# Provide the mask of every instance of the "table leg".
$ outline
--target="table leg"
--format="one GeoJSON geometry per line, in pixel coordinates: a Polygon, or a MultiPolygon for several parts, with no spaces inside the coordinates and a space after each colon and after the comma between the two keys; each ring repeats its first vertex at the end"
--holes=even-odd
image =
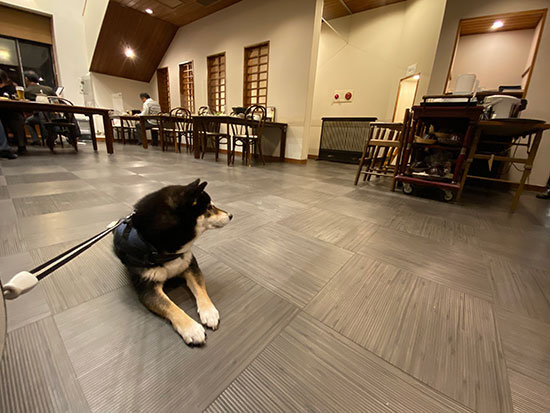
{"type": "Polygon", "coordinates": [[[161,151],[165,151],[164,136],[163,122],[159,118],[157,125],[159,128],[159,144],[161,148],[161,151]]]}
{"type": "Polygon", "coordinates": [[[453,175],[453,182],[458,182],[462,166],[464,159],[467,155],[467,151],[471,146],[471,142],[472,136],[477,125],[477,121],[470,121],[464,138],[463,145],[456,161],[455,169],[453,175]]]}
{"type": "Polygon", "coordinates": [[[285,161],[286,149],[287,130],[287,126],[286,125],[281,128],[281,134],[280,153],[280,161],[283,162],[285,161]]]}
{"type": "Polygon", "coordinates": [[[98,149],[97,145],[97,141],[96,137],[95,128],[93,116],[91,113],[89,116],[88,114],[90,128],[90,132],[93,146],[94,151],[97,151],[98,149]]]}
{"type": "Polygon", "coordinates": [[[198,125],[200,121],[200,120],[194,117],[193,120],[193,140],[194,156],[195,160],[200,158],[200,146],[198,130],[198,125]]]}
{"type": "Polygon", "coordinates": [[[524,166],[524,170],[518,187],[515,193],[511,208],[511,212],[515,211],[519,202],[519,199],[524,189],[525,183],[531,172],[533,163],[542,137],[543,130],[539,130],[536,134],[532,145],[530,149],[529,154],[524,166]]]}
{"type": "Polygon", "coordinates": [[[460,183],[459,189],[456,196],[456,201],[460,201],[462,193],[464,188],[468,173],[474,158],[477,148],[480,136],[481,136],[481,129],[477,128],[471,145],[470,146],[468,157],[465,164],[460,183]]]}
{"type": "Polygon", "coordinates": [[[141,132],[142,146],[145,150],[146,149],[148,148],[148,144],[146,132],[146,123],[144,118],[142,117],[140,117],[140,124],[141,132]]]}
{"type": "Polygon", "coordinates": [[[126,142],[125,143],[125,139],[126,141],[125,130],[124,122],[121,118],[121,129],[120,127],[121,135],[121,139],[124,146],[126,142]]]}
{"type": "Polygon", "coordinates": [[[114,152],[113,145],[114,138],[113,133],[113,129],[111,120],[110,115],[106,113],[102,115],[104,127],[105,135],[105,140],[107,151],[107,153],[111,154],[114,152]]]}

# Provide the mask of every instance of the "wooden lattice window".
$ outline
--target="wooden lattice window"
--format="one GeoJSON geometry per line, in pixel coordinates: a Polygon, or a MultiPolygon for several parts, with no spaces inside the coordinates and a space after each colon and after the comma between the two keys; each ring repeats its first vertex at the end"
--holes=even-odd
{"type": "Polygon", "coordinates": [[[244,80],[243,103],[245,107],[255,104],[267,106],[268,77],[269,55],[269,42],[245,48],[244,59],[244,80]]]}
{"type": "Polygon", "coordinates": [[[159,100],[158,102],[161,108],[161,111],[166,113],[170,111],[171,106],[170,102],[170,98],[169,75],[168,68],[161,68],[157,70],[157,83],[159,100]]]}
{"type": "Polygon", "coordinates": [[[193,113],[195,113],[194,83],[193,61],[179,64],[180,81],[180,85],[181,105],[193,113]]]}
{"type": "Polygon", "coordinates": [[[222,53],[207,57],[208,83],[208,105],[211,111],[225,113],[226,95],[226,89],[225,66],[226,64],[225,53],[222,53]]]}

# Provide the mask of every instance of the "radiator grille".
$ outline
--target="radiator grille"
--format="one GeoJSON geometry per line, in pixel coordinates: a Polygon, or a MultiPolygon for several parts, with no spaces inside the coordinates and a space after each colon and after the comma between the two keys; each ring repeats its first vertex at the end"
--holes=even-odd
{"type": "Polygon", "coordinates": [[[319,155],[319,159],[341,162],[352,163],[358,163],[361,156],[364,144],[368,134],[370,123],[376,121],[376,117],[360,117],[356,118],[322,118],[322,128],[319,155]]]}

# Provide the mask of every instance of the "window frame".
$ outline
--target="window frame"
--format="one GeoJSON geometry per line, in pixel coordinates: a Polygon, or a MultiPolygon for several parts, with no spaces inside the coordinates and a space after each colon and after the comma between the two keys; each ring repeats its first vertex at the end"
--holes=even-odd
{"type": "Polygon", "coordinates": [[[270,41],[265,41],[244,48],[243,63],[243,106],[248,107],[255,104],[267,107],[268,90],[269,80],[269,65],[270,61],[269,57],[270,53],[270,41]],[[254,50],[258,50],[258,64],[249,64],[251,59],[250,55],[254,50]],[[260,71],[260,67],[264,65],[268,66],[265,71],[260,71]],[[257,75],[257,80],[249,80],[249,76],[253,76],[257,75]],[[262,48],[267,48],[267,54],[262,54],[262,48]],[[266,62],[261,62],[261,57],[266,57],[266,62]],[[260,78],[262,73],[265,73],[265,79],[260,78]],[[257,71],[251,71],[253,67],[257,67],[257,71]],[[265,82],[265,86],[263,87],[259,85],[263,82],[265,82]],[[253,97],[252,92],[253,90],[256,93],[253,97]],[[253,83],[257,83],[256,87],[253,86],[253,83]],[[257,102],[251,102],[254,98],[257,102]],[[248,91],[251,91],[250,96],[248,91]]]}
{"type": "Polygon", "coordinates": [[[194,67],[194,60],[189,60],[191,61],[186,61],[179,64],[179,74],[180,96],[180,102],[181,106],[189,110],[191,113],[195,113],[195,96],[194,67]],[[186,70],[190,74],[186,82],[183,75],[186,70]]]}
{"type": "Polygon", "coordinates": [[[207,97],[208,107],[216,113],[226,113],[227,94],[226,73],[226,65],[227,63],[225,51],[213,55],[207,56],[207,97]],[[211,69],[218,65],[218,70],[214,74],[211,69]],[[212,83],[217,80],[217,85],[212,83]],[[213,90],[218,86],[218,90],[213,90]],[[223,70],[219,68],[223,66],[223,70]],[[214,62],[218,59],[217,63],[214,62]],[[215,74],[217,77],[212,76],[215,74]]]}
{"type": "Polygon", "coordinates": [[[45,43],[27,39],[4,35],[0,35],[0,37],[14,41],[17,53],[17,60],[18,64],[17,66],[20,72],[20,82],[17,82],[18,85],[25,87],[27,86],[25,81],[23,61],[22,60],[20,45],[21,41],[23,43],[45,47],[49,49],[50,58],[52,66],[52,70],[54,85],[50,86],[55,90],[60,85],[57,68],[56,57],[55,52],[55,48],[53,44],[45,43]]]}

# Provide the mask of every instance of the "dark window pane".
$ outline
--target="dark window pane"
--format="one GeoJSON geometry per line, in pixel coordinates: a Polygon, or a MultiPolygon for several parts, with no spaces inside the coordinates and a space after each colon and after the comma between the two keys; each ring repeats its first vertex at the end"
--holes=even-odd
{"type": "Polygon", "coordinates": [[[57,86],[55,79],[51,50],[50,46],[37,43],[29,42],[20,40],[19,43],[23,70],[33,70],[43,79],[40,83],[51,87],[55,89],[57,86]]]}

